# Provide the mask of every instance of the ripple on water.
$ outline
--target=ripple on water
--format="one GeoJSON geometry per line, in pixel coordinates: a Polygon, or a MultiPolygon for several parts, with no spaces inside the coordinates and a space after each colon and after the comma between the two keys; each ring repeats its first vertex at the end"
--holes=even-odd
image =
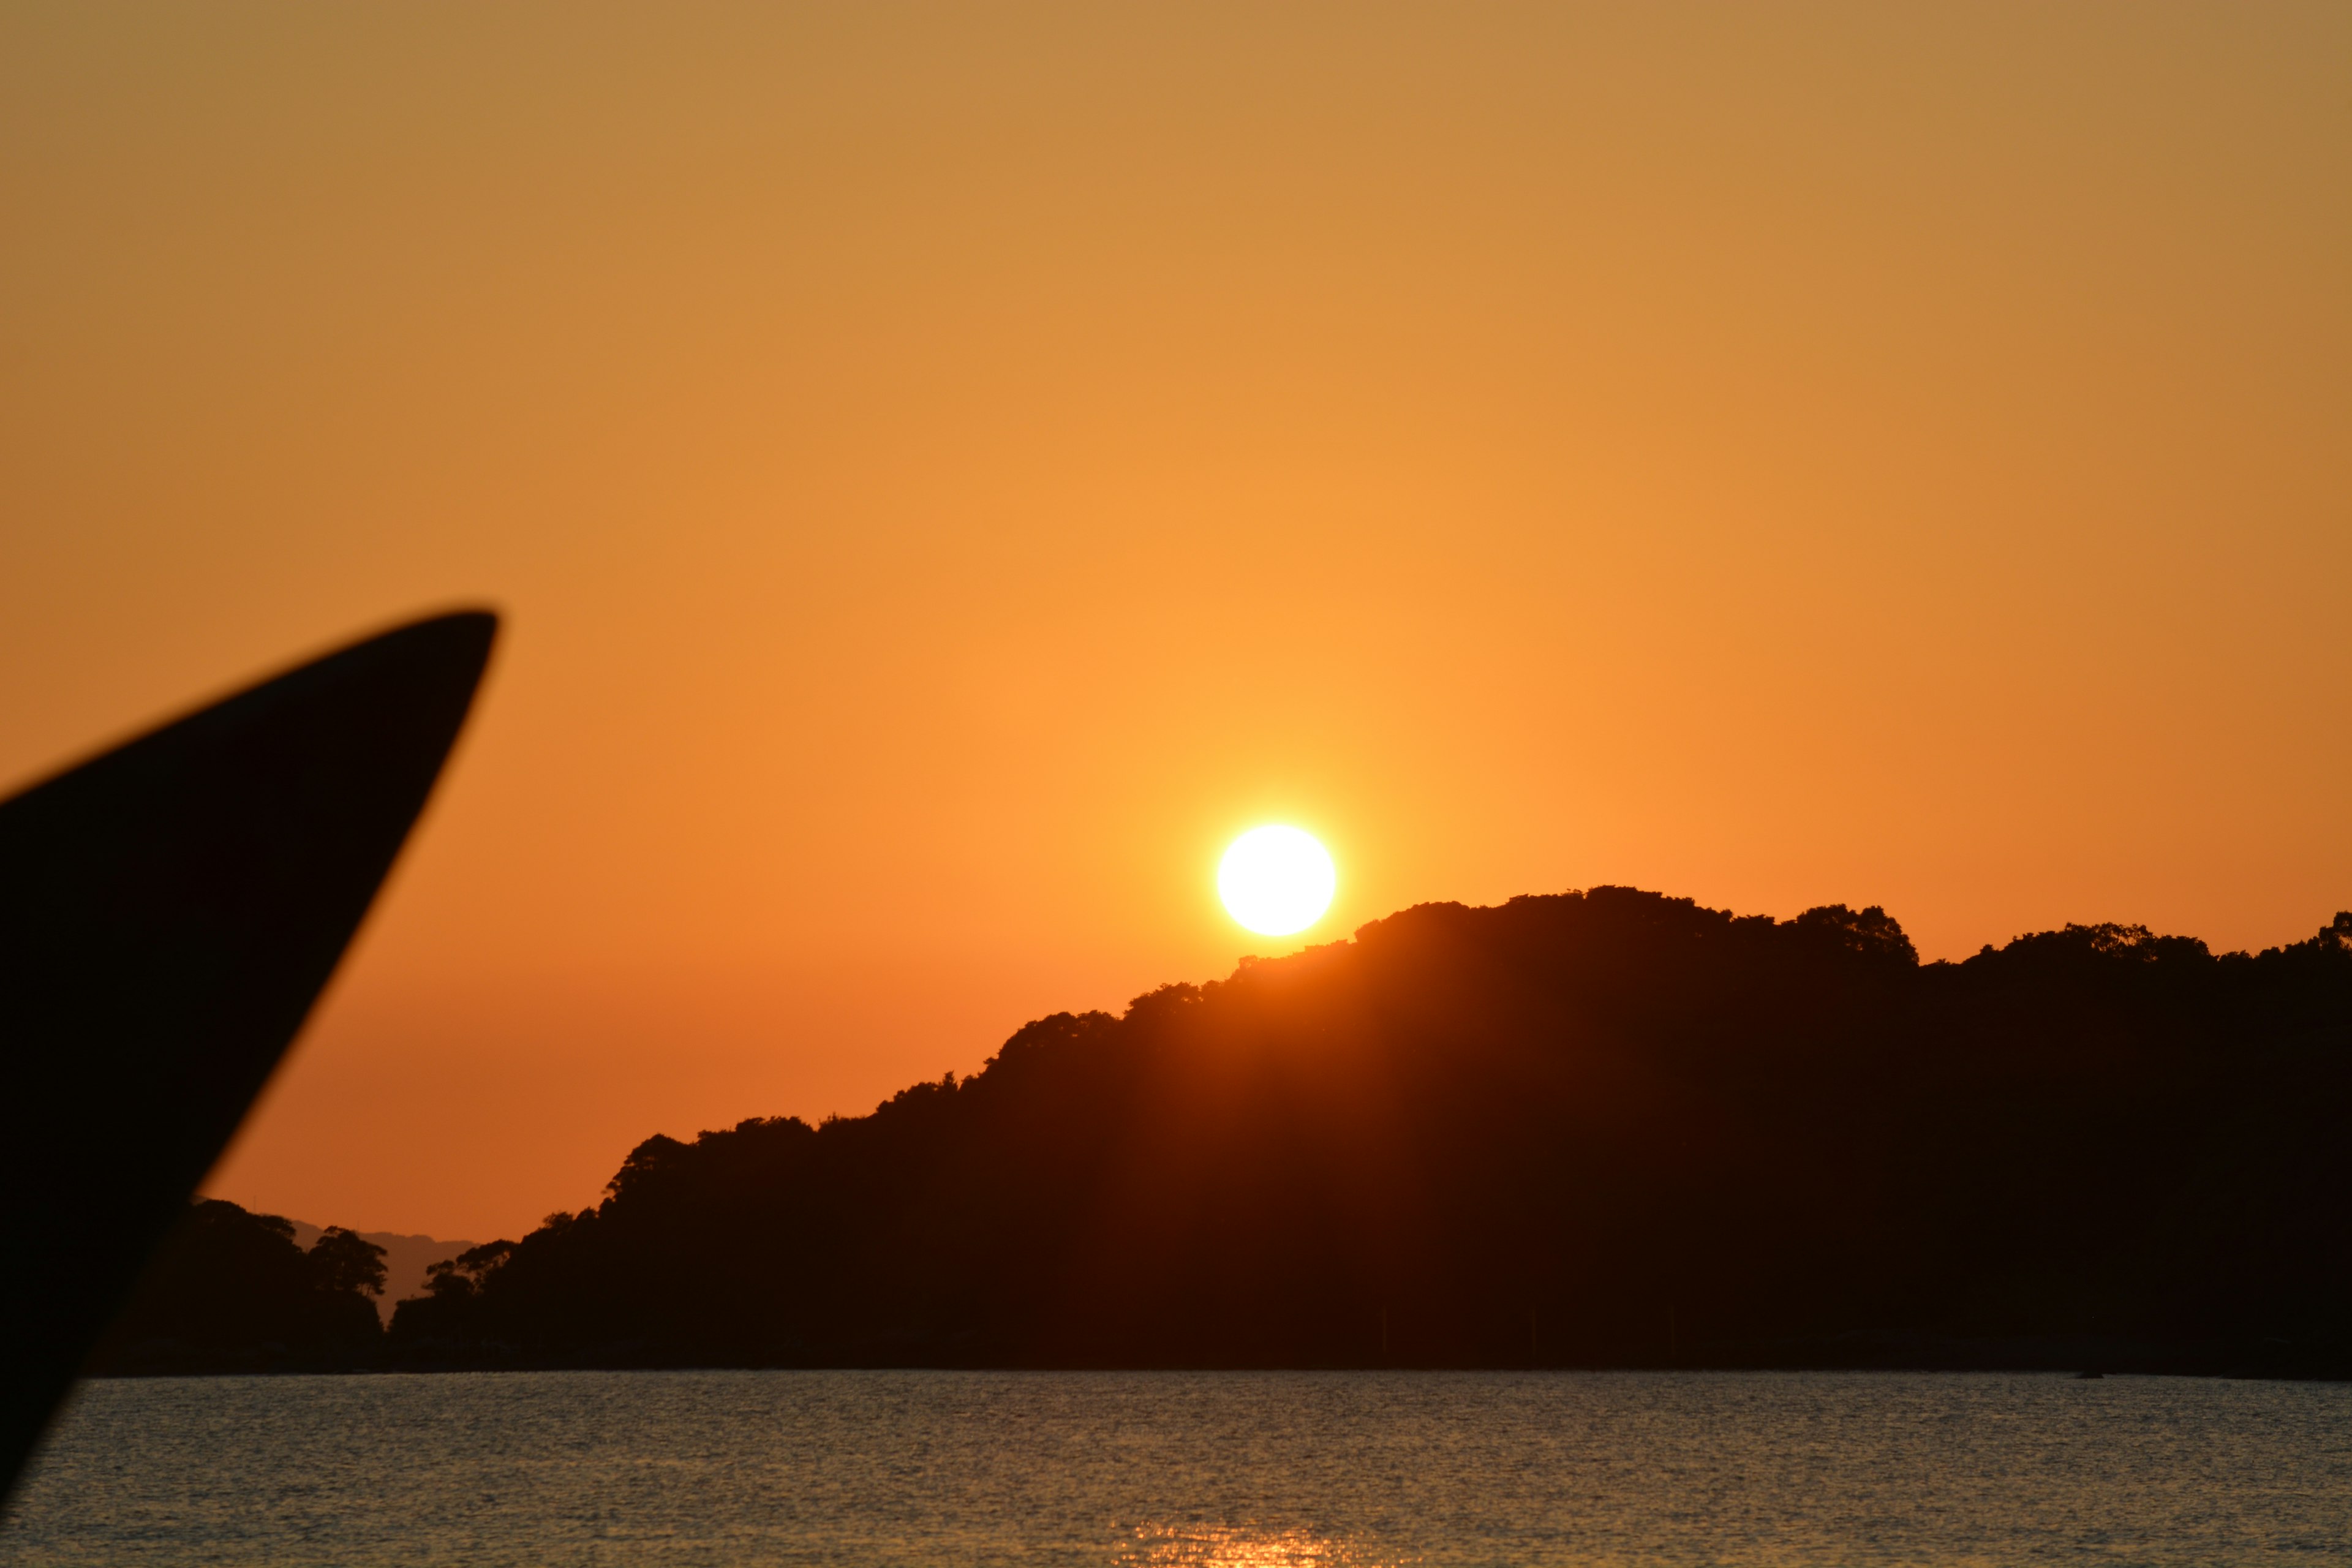
{"type": "Polygon", "coordinates": [[[257,1563],[1074,1563],[1161,1568],[1378,1568],[1404,1563],[2352,1563],[2352,1389],[2342,1385],[1982,1374],[1086,1373],[708,1372],[121,1381],[85,1385],[0,1528],[0,1562],[257,1563]]]}

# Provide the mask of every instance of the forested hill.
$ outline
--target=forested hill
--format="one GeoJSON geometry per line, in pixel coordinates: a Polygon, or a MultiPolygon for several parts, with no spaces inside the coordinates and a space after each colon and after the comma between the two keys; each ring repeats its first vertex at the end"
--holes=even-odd
{"type": "Polygon", "coordinates": [[[754,1120],[684,1142],[655,1136],[631,1153],[599,1206],[469,1253],[394,1315],[394,1354],[416,1363],[1167,1365],[1564,1364],[2114,1364],[2311,1372],[2352,1368],[2352,914],[2287,949],[2215,957],[2198,941],[2105,925],[2030,935],[1958,963],[1921,964],[1897,923],[1876,909],[1743,918],[1637,889],[1605,888],[1484,908],[1424,905],[1364,927],[1354,939],[1138,998],[1123,1016],[1056,1015],[1022,1028],[975,1077],[915,1085],[864,1118],[754,1120]]]}
{"type": "Polygon", "coordinates": [[[340,1369],[373,1363],[384,1347],[374,1298],[383,1290],[385,1248],[345,1228],[331,1226],[315,1234],[307,1249],[297,1242],[299,1226],[279,1215],[252,1213],[231,1202],[199,1198],[148,1267],[137,1291],[95,1351],[86,1370],[96,1373],[206,1373],[340,1369]]]}

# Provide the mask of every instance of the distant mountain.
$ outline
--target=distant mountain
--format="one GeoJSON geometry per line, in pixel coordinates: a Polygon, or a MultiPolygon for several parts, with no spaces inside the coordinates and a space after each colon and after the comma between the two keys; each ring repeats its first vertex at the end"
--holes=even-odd
{"type": "MultiPolygon", "coordinates": [[[[388,1326],[396,1300],[425,1291],[430,1267],[455,1258],[477,1245],[474,1241],[441,1239],[423,1235],[360,1231],[359,1238],[381,1248],[385,1273],[385,1289],[376,1301],[380,1317],[388,1326]]],[[[326,1228],[296,1220],[291,1222],[295,1245],[306,1250],[312,1247],[326,1228]]]]}
{"type": "Polygon", "coordinates": [[[629,1155],[599,1206],[459,1255],[395,1311],[386,1354],[399,1364],[1587,1365],[2100,1365],[2189,1371],[2352,1373],[2352,913],[2296,944],[2251,956],[2123,925],[2071,926],[1927,966],[1882,910],[1826,906],[1781,922],[1630,889],[1605,888],[1484,908],[1424,905],[1363,927],[1354,939],[1138,998],[1122,1016],[1059,1014],[1023,1027],[973,1079],[914,1085],[864,1118],[755,1120],[685,1142],[656,1136],[629,1155]]]}

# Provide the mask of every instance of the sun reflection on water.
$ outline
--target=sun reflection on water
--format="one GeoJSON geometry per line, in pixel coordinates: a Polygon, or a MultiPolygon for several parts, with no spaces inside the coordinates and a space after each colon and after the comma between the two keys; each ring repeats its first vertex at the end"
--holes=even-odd
{"type": "Polygon", "coordinates": [[[1383,1568],[1420,1562],[1419,1558],[1367,1555],[1350,1543],[1300,1530],[1270,1531],[1234,1527],[1188,1524],[1138,1528],[1132,1542],[1118,1555],[1121,1564],[1155,1568],[1383,1568]]]}

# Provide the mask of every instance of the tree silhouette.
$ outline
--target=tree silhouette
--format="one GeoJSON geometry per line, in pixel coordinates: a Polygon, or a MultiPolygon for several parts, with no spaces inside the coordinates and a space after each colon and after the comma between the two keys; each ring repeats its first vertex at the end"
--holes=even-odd
{"type": "Polygon", "coordinates": [[[384,1248],[341,1226],[329,1226],[316,1238],[308,1255],[316,1289],[330,1293],[363,1293],[381,1297],[385,1285],[384,1248]]]}
{"type": "Polygon", "coordinates": [[[339,1226],[326,1230],[306,1253],[295,1243],[292,1223],[218,1199],[195,1201],[142,1277],[130,1304],[94,1352],[90,1369],[100,1372],[271,1370],[360,1364],[377,1353],[383,1331],[368,1296],[381,1294],[384,1285],[383,1249],[339,1226]]]}
{"type": "Polygon", "coordinates": [[[912,1085],[864,1118],[752,1120],[685,1142],[655,1136],[630,1153],[598,1205],[457,1258],[394,1313],[392,1352],[415,1363],[1484,1364],[1569,1363],[2070,1364],[2092,1357],[2166,1367],[2346,1367],[2352,1164],[2334,1121],[2352,1086],[2352,914],[2287,949],[2215,956],[2200,942],[2120,925],[2072,926],[1927,966],[1883,910],[1826,906],[1781,922],[1627,889],[1603,888],[1482,909],[1425,905],[1364,927],[1353,939],[1137,998],[1122,1016],[1059,1014],[1023,1027],[975,1077],[912,1085]]]}

